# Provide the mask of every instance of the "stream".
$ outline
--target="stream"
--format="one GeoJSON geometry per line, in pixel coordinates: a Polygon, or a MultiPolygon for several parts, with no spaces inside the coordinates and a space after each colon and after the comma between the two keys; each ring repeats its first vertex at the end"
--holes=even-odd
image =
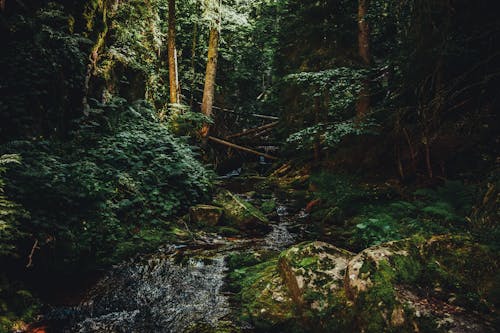
{"type": "MultiPolygon", "coordinates": [[[[303,211],[290,209],[286,203],[278,203],[271,224],[272,230],[265,236],[258,238],[227,238],[216,235],[210,236],[198,244],[188,245],[168,245],[161,248],[155,253],[122,263],[112,268],[87,294],[77,307],[62,307],[54,309],[47,314],[46,318],[58,332],[77,332],[81,333],[94,332],[184,332],[195,325],[203,324],[214,326],[220,321],[235,318],[230,293],[225,290],[225,282],[228,272],[225,260],[228,254],[248,251],[269,250],[278,252],[300,240],[300,231],[297,227],[299,219],[305,216],[303,211]]],[[[252,331],[250,324],[242,323],[248,333],[252,331]]]]}

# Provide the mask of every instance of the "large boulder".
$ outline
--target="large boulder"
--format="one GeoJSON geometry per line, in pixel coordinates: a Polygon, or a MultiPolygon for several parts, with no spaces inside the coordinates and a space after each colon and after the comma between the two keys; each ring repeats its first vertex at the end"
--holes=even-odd
{"type": "Polygon", "coordinates": [[[201,204],[190,208],[190,222],[206,226],[214,226],[218,224],[223,214],[223,209],[220,207],[208,205],[201,204]]]}
{"type": "Polygon", "coordinates": [[[355,255],[351,252],[344,250],[323,242],[316,241],[298,244],[281,253],[279,260],[279,270],[285,284],[294,302],[302,309],[310,308],[310,310],[323,310],[329,307],[329,299],[331,295],[336,295],[343,289],[343,285],[345,273],[349,260],[355,255]]]}
{"type": "Polygon", "coordinates": [[[495,301],[493,295],[497,294],[498,283],[493,281],[499,281],[498,268],[499,263],[498,256],[486,247],[478,244],[467,237],[444,235],[424,239],[416,238],[387,243],[366,249],[354,257],[347,266],[345,289],[348,297],[355,306],[356,327],[365,332],[397,331],[404,332],[424,331],[469,332],[492,332],[489,322],[493,322],[495,314],[495,301]]]}
{"type": "Polygon", "coordinates": [[[274,330],[281,331],[281,330],[288,331],[289,327],[293,325],[296,317],[294,309],[294,303],[279,273],[277,266],[277,260],[275,259],[244,269],[241,273],[244,277],[240,282],[242,289],[240,293],[243,306],[242,309],[242,319],[251,324],[259,330],[266,331],[274,330]]]}
{"type": "Polygon", "coordinates": [[[349,260],[354,254],[322,242],[309,242],[296,245],[281,253],[278,260],[272,260],[253,267],[247,272],[254,272],[246,275],[251,276],[251,283],[243,282],[242,297],[244,318],[258,327],[256,328],[277,331],[311,332],[346,331],[349,316],[350,306],[343,290],[344,273],[349,260]]]}
{"type": "Polygon", "coordinates": [[[374,333],[385,332],[494,332],[494,324],[498,317],[497,312],[500,278],[498,273],[499,263],[498,253],[464,236],[436,236],[428,239],[415,238],[391,242],[369,248],[356,255],[323,242],[309,242],[296,245],[282,252],[277,259],[252,267],[251,283],[243,283],[243,307],[253,323],[259,323],[270,330],[278,328],[298,332],[354,332],[374,333]]]}
{"type": "Polygon", "coordinates": [[[223,219],[225,223],[233,227],[249,232],[266,232],[270,230],[269,221],[265,215],[250,203],[242,199],[229,191],[223,191],[216,196],[215,203],[220,206],[221,206],[224,212],[223,219]]]}

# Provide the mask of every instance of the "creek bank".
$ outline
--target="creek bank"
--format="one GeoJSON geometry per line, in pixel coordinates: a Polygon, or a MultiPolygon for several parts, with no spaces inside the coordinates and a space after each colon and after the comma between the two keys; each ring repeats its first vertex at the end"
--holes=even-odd
{"type": "Polygon", "coordinates": [[[241,317],[254,324],[260,333],[271,330],[301,332],[447,332],[495,332],[495,323],[498,319],[496,307],[498,297],[498,257],[488,249],[463,236],[437,236],[426,239],[409,239],[380,245],[369,248],[356,255],[323,242],[308,242],[295,245],[284,251],[276,258],[242,269],[239,295],[243,304],[241,317]]]}
{"type": "Polygon", "coordinates": [[[315,238],[315,234],[304,232],[309,217],[305,209],[307,199],[300,190],[289,197],[284,189],[270,189],[270,185],[246,179],[253,187],[237,188],[237,179],[230,190],[221,189],[211,205],[195,206],[191,211],[191,222],[185,220],[184,245],[167,246],[148,256],[143,256],[117,266],[102,279],[79,306],[53,313],[61,328],[58,332],[210,332],[214,333],[245,332],[442,332],[494,332],[498,301],[498,258],[495,253],[463,236],[416,237],[370,247],[356,254],[315,238]],[[231,228],[231,235],[223,234],[231,228]]]}

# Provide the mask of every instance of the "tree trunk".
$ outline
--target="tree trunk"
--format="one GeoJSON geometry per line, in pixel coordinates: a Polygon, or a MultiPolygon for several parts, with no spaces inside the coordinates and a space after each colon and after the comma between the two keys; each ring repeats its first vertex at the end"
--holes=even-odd
{"type": "Polygon", "coordinates": [[[178,76],[177,54],[175,38],[176,36],[176,21],[175,4],[175,0],[169,0],[168,5],[169,14],[168,21],[168,52],[169,74],[170,96],[170,103],[174,104],[176,103],[180,103],[180,92],[178,76]]]}
{"type": "Polygon", "coordinates": [[[194,94],[196,83],[196,50],[197,46],[198,30],[198,25],[196,22],[194,23],[193,32],[192,48],[191,53],[191,73],[192,77],[191,86],[191,91],[190,106],[192,110],[194,106],[194,94]]]}
{"type": "MultiPolygon", "coordinates": [[[[369,0],[359,0],[358,5],[358,52],[364,66],[368,68],[371,64],[370,39],[370,27],[366,18],[368,13],[369,0]]],[[[356,106],[356,114],[359,121],[364,118],[368,112],[370,107],[370,90],[369,81],[367,77],[362,84],[362,88],[360,92],[356,106]]]]}
{"type": "MultiPolygon", "coordinates": [[[[209,45],[208,50],[208,58],[207,63],[205,80],[202,103],[201,108],[201,112],[208,117],[212,116],[213,105],[214,101],[215,84],[217,65],[218,55],[219,33],[218,26],[221,22],[217,22],[217,25],[210,29],[209,45]]],[[[210,127],[207,123],[202,127],[201,133],[202,137],[207,137],[210,127]]]]}

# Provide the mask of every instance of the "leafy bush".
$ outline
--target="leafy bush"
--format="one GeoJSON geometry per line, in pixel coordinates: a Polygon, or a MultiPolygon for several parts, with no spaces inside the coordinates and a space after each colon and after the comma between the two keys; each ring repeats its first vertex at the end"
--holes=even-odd
{"type": "Polygon", "coordinates": [[[442,186],[435,189],[420,189],[415,192],[416,200],[411,202],[405,201],[400,201],[384,204],[370,204],[363,208],[359,215],[352,220],[355,225],[352,242],[362,248],[392,240],[405,238],[417,233],[428,235],[453,231],[465,231],[469,227],[466,222],[466,216],[470,213],[474,199],[474,188],[457,181],[448,181],[442,186]]]}
{"type": "Polygon", "coordinates": [[[16,241],[22,237],[22,233],[19,230],[19,219],[26,216],[26,212],[18,205],[7,198],[4,193],[4,181],[2,178],[3,174],[6,170],[6,165],[11,164],[20,164],[20,159],[19,155],[13,154],[8,155],[1,155],[0,158],[0,257],[5,256],[11,256],[16,254],[15,247],[16,249],[16,241]]]}
{"type": "Polygon", "coordinates": [[[9,281],[2,272],[0,275],[0,333],[6,333],[16,331],[20,331],[25,327],[24,323],[33,320],[33,319],[40,307],[39,301],[35,299],[31,292],[25,289],[18,283],[9,281]]]}
{"type": "Polygon", "coordinates": [[[90,265],[116,260],[117,245],[138,233],[144,228],[164,228],[171,217],[182,212],[194,203],[204,198],[210,188],[210,173],[195,159],[192,148],[180,139],[173,137],[165,125],[159,123],[154,116],[154,111],[141,101],[129,106],[123,99],[115,99],[109,104],[95,103],[89,111],[91,115],[80,121],[81,130],[67,143],[46,140],[13,142],[7,145],[9,151],[18,151],[23,157],[23,165],[16,168],[9,173],[7,185],[14,199],[22,204],[31,213],[31,218],[23,224],[22,231],[30,234],[44,245],[54,247],[58,256],[70,262],[86,262],[90,265]]]}
{"type": "Polygon", "coordinates": [[[316,139],[324,146],[330,148],[336,147],[346,137],[373,133],[374,124],[369,118],[362,122],[356,121],[353,117],[354,106],[361,87],[361,83],[367,72],[363,70],[346,67],[341,67],[315,72],[302,72],[286,76],[284,82],[300,89],[304,100],[303,110],[311,115],[310,119],[317,118],[313,124],[307,123],[299,130],[289,135],[286,141],[294,147],[304,150],[309,150],[316,139]]]}
{"type": "Polygon", "coordinates": [[[310,178],[310,182],[315,189],[315,195],[323,201],[324,206],[336,207],[344,215],[348,215],[356,213],[361,207],[365,205],[367,200],[375,200],[384,194],[379,191],[379,190],[362,185],[358,179],[354,176],[345,174],[338,173],[320,172],[322,173],[313,174],[310,178]]]}

